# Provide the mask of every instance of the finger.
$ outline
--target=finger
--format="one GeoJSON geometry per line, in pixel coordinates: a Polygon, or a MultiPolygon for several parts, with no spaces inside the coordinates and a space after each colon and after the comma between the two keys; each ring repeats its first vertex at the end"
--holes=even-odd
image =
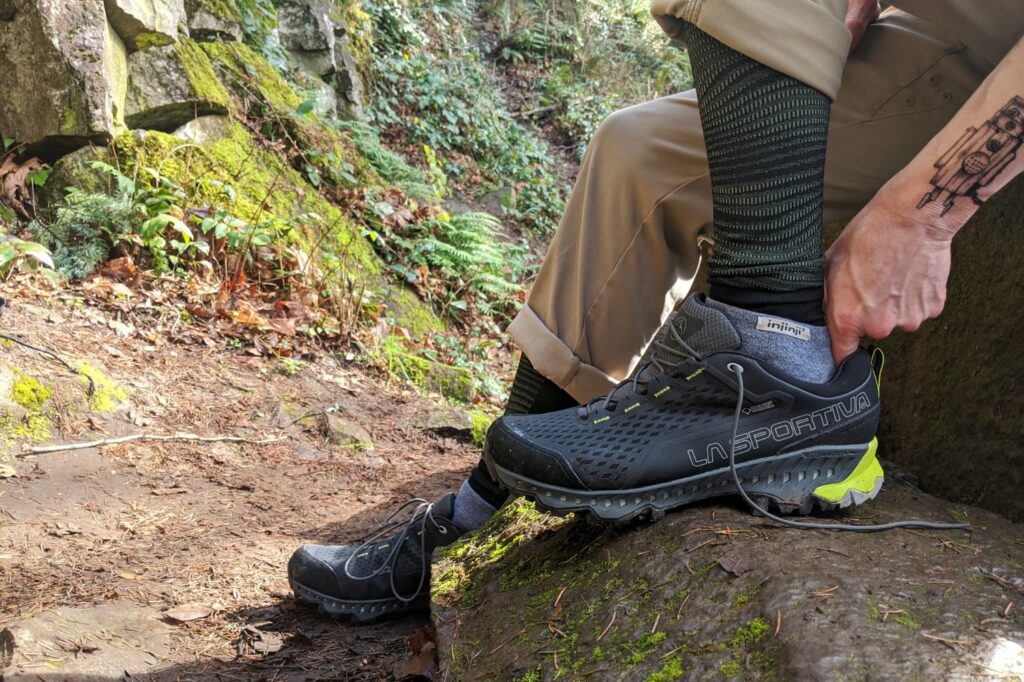
{"type": "Polygon", "coordinates": [[[859,346],[859,338],[855,336],[832,336],[832,352],[836,365],[840,364],[857,350],[859,346]]]}

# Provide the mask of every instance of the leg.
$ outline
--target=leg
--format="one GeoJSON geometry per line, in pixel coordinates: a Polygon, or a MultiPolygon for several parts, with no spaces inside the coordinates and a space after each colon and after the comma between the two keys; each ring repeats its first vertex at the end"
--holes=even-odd
{"type": "MultiPolygon", "coordinates": [[[[653,361],[602,400],[580,410],[529,418],[503,418],[492,428],[486,452],[502,481],[515,491],[535,498],[540,506],[561,512],[586,510],[603,518],[623,520],[641,514],[654,514],[707,496],[736,493],[729,462],[737,463],[744,490],[785,511],[856,505],[876,495],[883,474],[874,456],[874,436],[879,410],[869,357],[863,351],[848,359],[830,381],[816,384],[792,379],[752,351],[739,315],[700,299],[689,298],[668,330],[675,341],[658,345],[653,361]],[[731,431],[732,413],[743,406],[736,433],[731,431]],[[744,373],[746,392],[739,388],[744,373]]],[[[985,65],[956,41],[935,33],[929,25],[898,14],[860,51],[872,58],[903,56],[896,64],[852,62],[844,88],[855,85],[841,102],[829,136],[854,159],[858,148],[882,150],[881,159],[865,159],[862,166],[832,165],[825,200],[830,219],[854,212],[928,138],[921,126],[939,127],[984,75],[985,65]],[[942,105],[914,110],[915,98],[904,91],[922,78],[939,89],[942,105]],[[892,109],[897,96],[911,112],[892,109]],[[900,52],[910,47],[921,47],[920,54],[900,52]]],[[[627,309],[606,330],[616,334],[642,311],[627,309]]],[[[629,274],[634,281],[648,277],[642,264],[629,274]]],[[[800,337],[807,327],[796,326],[778,333],[800,337]]],[[[575,314],[553,310],[554,324],[575,314]]],[[[822,168],[826,160],[820,152],[815,161],[822,168]]],[[[820,219],[809,224],[817,233],[820,219]]],[[[665,255],[652,254],[655,263],[665,255]]]]}

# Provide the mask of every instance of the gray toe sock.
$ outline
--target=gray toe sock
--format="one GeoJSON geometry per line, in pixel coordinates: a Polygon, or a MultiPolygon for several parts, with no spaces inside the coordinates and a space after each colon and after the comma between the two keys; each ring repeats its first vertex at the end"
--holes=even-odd
{"type": "Polygon", "coordinates": [[[472,487],[467,479],[463,484],[455,499],[453,518],[452,519],[456,526],[467,531],[474,530],[484,525],[497,510],[480,496],[472,487]]]}
{"type": "Polygon", "coordinates": [[[723,313],[735,327],[741,338],[741,351],[762,360],[795,378],[812,383],[825,383],[833,377],[836,369],[831,350],[830,338],[827,327],[807,324],[739,308],[707,299],[707,304],[723,313]]]}

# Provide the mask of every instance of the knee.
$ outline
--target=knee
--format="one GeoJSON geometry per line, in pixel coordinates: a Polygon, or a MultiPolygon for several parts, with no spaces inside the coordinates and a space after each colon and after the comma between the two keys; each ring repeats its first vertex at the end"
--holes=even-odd
{"type": "Polygon", "coordinates": [[[611,160],[616,164],[627,163],[643,159],[652,146],[653,132],[642,123],[645,118],[641,107],[630,107],[612,113],[600,124],[592,137],[588,147],[588,154],[611,160]]]}

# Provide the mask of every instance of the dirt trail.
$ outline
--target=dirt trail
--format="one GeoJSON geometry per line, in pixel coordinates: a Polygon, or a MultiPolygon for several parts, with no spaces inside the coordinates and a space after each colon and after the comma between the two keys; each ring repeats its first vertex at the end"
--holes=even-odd
{"type": "MultiPolygon", "coordinates": [[[[259,438],[284,432],[288,437],[271,445],[136,442],[115,446],[14,459],[15,477],[0,478],[0,633],[7,627],[14,638],[13,661],[1,679],[251,680],[388,679],[409,655],[406,638],[427,621],[427,616],[359,627],[325,619],[295,604],[285,578],[285,563],[296,546],[307,541],[327,543],[359,540],[400,502],[412,496],[434,497],[458,485],[479,455],[467,432],[433,431],[424,427],[443,403],[388,384],[374,373],[327,358],[290,372],[277,360],[247,356],[238,350],[202,345],[157,344],[140,333],[123,339],[100,312],[71,299],[15,300],[0,321],[0,330],[72,357],[100,364],[130,392],[130,406],[112,414],[68,416],[59,423],[65,441],[81,441],[136,432],[226,434],[259,438]],[[332,445],[324,438],[319,416],[294,419],[335,405],[372,434],[373,447],[357,451],[332,445]],[[160,612],[190,603],[214,609],[211,616],[183,624],[169,624],[160,612]]],[[[20,348],[4,347],[3,359],[43,376],[65,370],[20,348]]],[[[10,635],[0,634],[0,671],[9,652],[10,635]]]]}

